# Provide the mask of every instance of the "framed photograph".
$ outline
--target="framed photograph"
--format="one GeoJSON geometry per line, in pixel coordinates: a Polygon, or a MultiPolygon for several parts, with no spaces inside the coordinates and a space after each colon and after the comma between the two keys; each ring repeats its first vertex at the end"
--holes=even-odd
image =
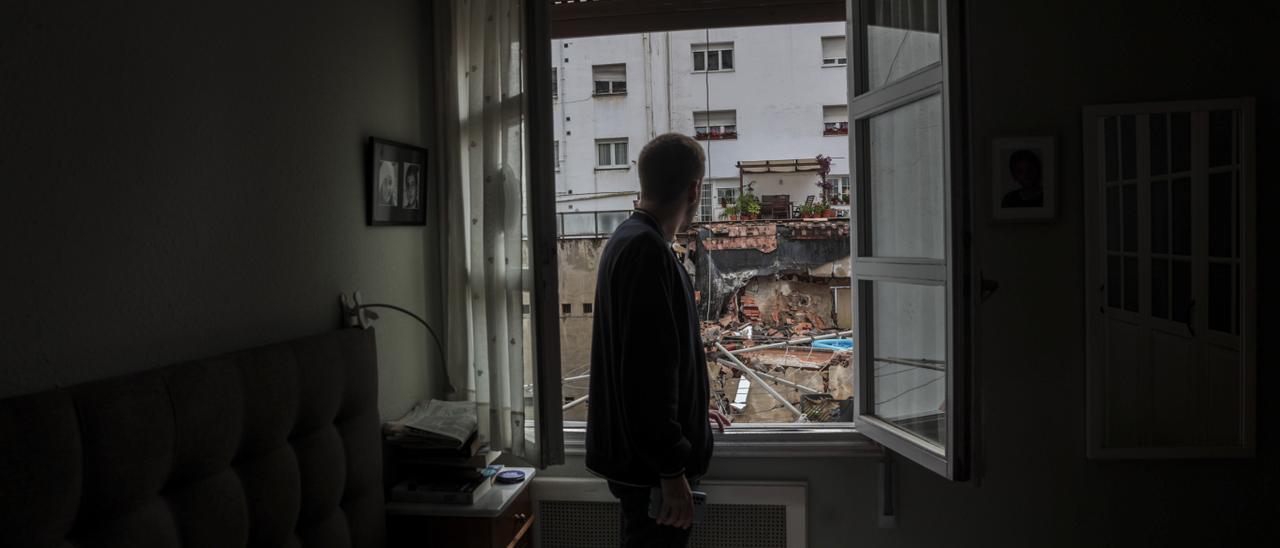
{"type": "Polygon", "coordinates": [[[1041,221],[1052,220],[1056,217],[1058,193],[1056,175],[1056,139],[1051,136],[1038,137],[1010,137],[993,139],[991,147],[992,161],[992,219],[999,221],[1041,221]]]}
{"type": "Polygon", "coordinates": [[[371,137],[369,143],[369,156],[370,160],[367,199],[368,206],[367,215],[368,224],[374,226],[397,225],[425,225],[425,211],[427,160],[428,151],[424,148],[371,137]]]}

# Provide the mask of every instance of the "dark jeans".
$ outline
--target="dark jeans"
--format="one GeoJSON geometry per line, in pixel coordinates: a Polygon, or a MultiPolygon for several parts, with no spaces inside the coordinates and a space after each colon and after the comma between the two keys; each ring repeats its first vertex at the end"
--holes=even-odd
{"type": "MultiPolygon", "coordinates": [[[[651,488],[625,485],[609,481],[608,485],[610,492],[620,501],[622,509],[622,548],[683,548],[687,546],[692,529],[681,529],[659,524],[648,515],[651,488]]],[[[691,489],[696,489],[697,481],[691,481],[691,489]]]]}

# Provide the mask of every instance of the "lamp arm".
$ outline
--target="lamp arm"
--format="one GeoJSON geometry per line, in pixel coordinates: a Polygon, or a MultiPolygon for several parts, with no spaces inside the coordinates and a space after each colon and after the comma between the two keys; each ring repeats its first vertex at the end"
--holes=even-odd
{"type": "Polygon", "coordinates": [[[448,361],[444,351],[444,347],[440,339],[437,334],[427,321],[415,313],[405,308],[395,305],[380,303],[371,303],[367,304],[361,304],[355,307],[354,311],[369,308],[384,308],[398,311],[411,317],[424,326],[435,342],[441,361],[441,369],[448,389],[448,393],[453,393],[456,391],[449,377],[447,365],[448,361]]]}

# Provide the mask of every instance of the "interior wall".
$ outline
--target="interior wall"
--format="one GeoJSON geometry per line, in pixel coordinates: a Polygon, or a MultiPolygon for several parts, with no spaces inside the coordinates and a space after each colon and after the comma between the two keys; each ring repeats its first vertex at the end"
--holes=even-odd
{"type": "MultiPolygon", "coordinates": [[[[952,484],[915,465],[902,463],[897,529],[877,527],[875,460],[827,459],[796,460],[716,458],[709,478],[807,480],[809,484],[809,546],[901,547],[948,546],[1221,546],[1269,544],[1256,538],[1277,538],[1278,474],[1276,400],[1265,395],[1280,390],[1280,379],[1267,366],[1274,353],[1259,345],[1259,458],[1240,461],[1165,461],[1097,462],[1084,459],[1084,246],[1081,133],[1081,107],[1092,104],[1246,96],[1258,97],[1259,205],[1275,194],[1266,181],[1276,171],[1267,154],[1280,134],[1280,87],[1262,41],[1273,34],[1280,17],[1273,3],[1140,0],[1124,2],[970,0],[967,4],[968,70],[976,246],[975,269],[1000,282],[1000,290],[978,308],[980,444],[976,482],[952,484]],[[1055,222],[1035,224],[989,223],[988,146],[992,136],[1054,135],[1058,138],[1061,211],[1055,222]]],[[[1260,312],[1275,299],[1266,286],[1268,269],[1260,269],[1260,312]]],[[[570,457],[568,465],[547,474],[583,475],[581,457],[570,457]]]]}
{"type": "MultiPolygon", "coordinates": [[[[47,389],[322,332],[338,326],[338,292],[361,289],[367,300],[393,303],[424,313],[439,326],[438,240],[434,234],[436,195],[428,188],[428,227],[369,227],[365,225],[364,144],[371,135],[430,147],[432,102],[430,8],[418,1],[165,2],[149,0],[68,3],[20,0],[6,3],[0,22],[0,178],[3,182],[0,285],[4,293],[0,323],[0,397],[47,389]]],[[[433,393],[435,352],[421,327],[391,311],[377,323],[382,415],[399,414],[413,400],[433,393]]]]}

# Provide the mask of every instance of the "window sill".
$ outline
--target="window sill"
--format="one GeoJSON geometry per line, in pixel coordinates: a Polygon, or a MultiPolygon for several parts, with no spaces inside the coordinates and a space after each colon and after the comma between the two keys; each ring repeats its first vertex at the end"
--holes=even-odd
{"type": "Polygon", "coordinates": [[[593,169],[596,171],[612,171],[629,170],[631,166],[598,166],[593,169]]]}
{"type": "Polygon", "coordinates": [[[847,68],[847,63],[845,64],[822,64],[821,67],[824,68],[847,68]]]}
{"type": "Polygon", "coordinates": [[[691,74],[705,74],[726,73],[730,73],[735,72],[735,69],[708,70],[698,70],[694,69],[696,70],[691,71],[691,74]]]}
{"type": "Polygon", "coordinates": [[[613,92],[609,93],[593,93],[592,96],[595,97],[605,97],[624,96],[628,94],[625,92],[613,92]]]}
{"type": "MultiPolygon", "coordinates": [[[[879,458],[883,456],[882,448],[849,425],[815,424],[758,424],[729,427],[724,434],[715,432],[714,458],[879,458]]],[[[585,455],[585,423],[567,423],[564,431],[565,455],[585,455]]]]}

